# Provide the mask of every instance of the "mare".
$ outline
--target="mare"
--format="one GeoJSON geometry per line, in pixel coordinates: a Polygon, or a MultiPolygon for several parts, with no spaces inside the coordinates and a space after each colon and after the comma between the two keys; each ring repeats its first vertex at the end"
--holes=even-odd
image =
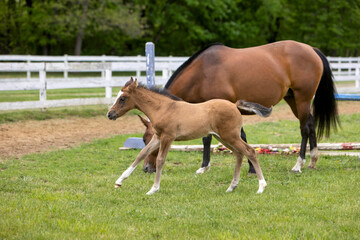
{"type": "MultiPolygon", "coordinates": [[[[218,43],[210,45],[193,55],[177,69],[168,81],[165,87],[170,93],[190,103],[198,103],[213,99],[224,99],[234,102],[239,99],[260,104],[267,107],[276,105],[280,101],[284,99],[290,107],[293,113],[300,121],[301,144],[300,153],[292,172],[300,172],[305,163],[306,146],[308,141],[310,145],[310,159],[309,168],[316,168],[316,163],[318,159],[317,142],[324,134],[328,138],[331,127],[337,128],[339,121],[336,102],[334,96],[335,90],[332,73],[328,61],[321,51],[306,44],[293,41],[281,41],[261,46],[241,49],[231,48],[218,43]],[[315,130],[317,126],[317,135],[315,130]]],[[[204,148],[202,167],[196,173],[202,173],[210,168],[210,151],[211,135],[203,138],[204,148]]],[[[156,152],[144,160],[144,171],[154,171],[156,166],[156,152]]],[[[245,110],[240,110],[243,115],[254,114],[245,110]]],[[[241,135],[246,142],[246,135],[242,128],[241,135]]],[[[250,160],[249,172],[254,173],[250,160]]],[[[148,129],[152,126],[145,123],[148,129]]]]}
{"type": "Polygon", "coordinates": [[[156,161],[156,172],[155,181],[151,189],[147,194],[149,195],[159,191],[161,172],[168,152],[171,144],[175,140],[179,141],[195,139],[212,133],[217,139],[234,152],[236,159],[235,171],[232,182],[227,190],[229,192],[233,191],[238,185],[243,155],[247,156],[254,166],[259,182],[259,186],[258,193],[262,193],[266,187],[266,183],[256,156],[255,150],[249,145],[241,139],[240,134],[242,123],[241,109],[253,112],[262,116],[268,116],[271,112],[272,108],[266,108],[258,104],[242,101],[238,101],[234,104],[226,100],[216,99],[197,104],[193,104],[183,101],[173,99],[140,85],[131,78],[125,85],[119,93],[114,105],[110,108],[107,114],[109,119],[114,120],[123,115],[130,110],[135,108],[143,112],[151,121],[154,132],[152,139],[141,151],[129,168],[123,173],[115,183],[115,187],[120,187],[124,179],[128,178],[139,163],[152,152],[155,150],[159,151],[156,161]]]}

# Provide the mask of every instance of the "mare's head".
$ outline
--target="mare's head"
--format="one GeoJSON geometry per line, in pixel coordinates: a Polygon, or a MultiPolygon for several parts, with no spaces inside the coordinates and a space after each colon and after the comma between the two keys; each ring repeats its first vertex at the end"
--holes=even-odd
{"type": "MultiPolygon", "coordinates": [[[[158,153],[158,149],[157,151],[153,152],[144,159],[143,170],[145,172],[147,172],[151,173],[156,171],[156,160],[158,153]]],[[[152,126],[150,121],[148,121],[140,116],[141,115],[138,115],[141,121],[144,125],[146,128],[146,130],[143,136],[143,140],[146,146],[149,143],[152,138],[154,134],[152,126]]]]}
{"type": "Polygon", "coordinates": [[[133,80],[133,78],[131,78],[119,92],[116,99],[114,103],[107,113],[107,117],[111,120],[115,120],[120,117],[122,116],[130,110],[135,108],[135,104],[131,97],[131,95],[135,90],[138,86],[137,79],[133,80]]]}

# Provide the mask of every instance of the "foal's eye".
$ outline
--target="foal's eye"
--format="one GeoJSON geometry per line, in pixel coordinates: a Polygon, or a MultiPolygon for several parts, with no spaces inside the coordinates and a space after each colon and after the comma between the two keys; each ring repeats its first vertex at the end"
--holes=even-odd
{"type": "Polygon", "coordinates": [[[121,97],[119,100],[119,102],[124,102],[126,99],[126,97],[121,97]]]}

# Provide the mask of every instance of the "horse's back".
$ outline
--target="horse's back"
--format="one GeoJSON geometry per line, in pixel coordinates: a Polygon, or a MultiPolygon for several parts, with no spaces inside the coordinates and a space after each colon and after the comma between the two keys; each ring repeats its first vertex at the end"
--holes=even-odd
{"type": "Polygon", "coordinates": [[[302,88],[305,83],[309,88],[310,94],[314,94],[322,73],[322,64],[320,59],[310,46],[305,44],[293,41],[282,41],[255,47],[240,49],[236,49],[220,45],[212,46],[197,57],[190,66],[187,67],[169,89],[171,92],[189,102],[201,102],[218,98],[225,99],[234,102],[240,99],[261,104],[268,107],[277,103],[284,97],[290,88],[294,89],[302,88]],[[312,81],[310,85],[308,81],[312,81]]]}

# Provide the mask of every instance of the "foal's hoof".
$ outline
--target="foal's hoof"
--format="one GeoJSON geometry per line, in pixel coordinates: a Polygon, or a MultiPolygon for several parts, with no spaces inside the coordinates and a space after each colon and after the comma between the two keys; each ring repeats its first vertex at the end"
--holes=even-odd
{"type": "Polygon", "coordinates": [[[259,194],[263,193],[263,192],[265,189],[267,185],[266,181],[263,179],[264,180],[260,180],[259,183],[259,188],[257,192],[257,194],[259,194]]]}
{"type": "Polygon", "coordinates": [[[316,166],[310,166],[309,164],[308,168],[311,169],[317,170],[316,166]]]}
{"type": "Polygon", "coordinates": [[[299,169],[292,169],[291,172],[294,173],[301,173],[303,172],[299,169]]]}
{"type": "Polygon", "coordinates": [[[120,188],[122,186],[118,184],[116,184],[115,183],[114,188],[120,188]]]}
{"type": "Polygon", "coordinates": [[[150,191],[145,194],[147,195],[151,195],[159,191],[159,188],[156,188],[152,187],[150,191]]]}

